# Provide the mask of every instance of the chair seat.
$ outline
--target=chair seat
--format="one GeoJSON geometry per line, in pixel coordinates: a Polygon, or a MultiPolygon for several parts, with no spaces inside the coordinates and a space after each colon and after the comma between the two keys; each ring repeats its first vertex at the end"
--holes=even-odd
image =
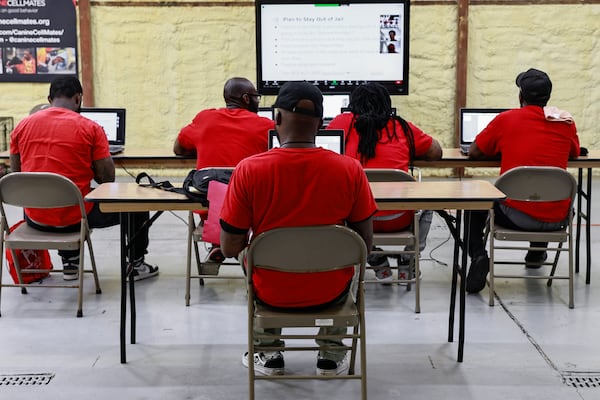
{"type": "Polygon", "coordinates": [[[387,233],[373,233],[373,240],[376,245],[384,246],[405,245],[413,245],[415,240],[415,236],[412,231],[408,230],[404,231],[387,233]]]}
{"type": "Polygon", "coordinates": [[[71,250],[78,250],[80,246],[80,232],[68,233],[62,233],[46,232],[34,229],[25,224],[21,224],[5,238],[5,243],[8,248],[19,249],[48,249],[71,250]]]}
{"type": "Polygon", "coordinates": [[[333,326],[355,326],[359,324],[360,319],[359,310],[349,295],[344,303],[330,306],[322,310],[296,311],[288,309],[281,311],[271,307],[259,304],[256,305],[254,316],[254,323],[256,327],[264,328],[283,327],[310,327],[333,326]]]}
{"type": "Polygon", "coordinates": [[[494,236],[496,240],[519,241],[553,242],[566,242],[568,239],[568,235],[565,230],[544,232],[535,232],[514,230],[496,225],[494,229],[494,236]]]}

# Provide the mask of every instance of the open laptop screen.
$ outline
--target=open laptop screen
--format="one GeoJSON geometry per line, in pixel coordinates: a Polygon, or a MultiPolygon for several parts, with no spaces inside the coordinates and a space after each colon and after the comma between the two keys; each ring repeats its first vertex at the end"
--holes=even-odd
{"type": "MultiPolygon", "coordinates": [[[[339,154],[344,154],[344,131],[340,129],[341,130],[334,129],[328,130],[322,129],[318,131],[318,132],[315,138],[315,142],[316,146],[324,148],[335,152],[339,154]]],[[[269,149],[280,146],[277,135],[275,130],[269,130],[269,149]]]]}
{"type": "Polygon", "coordinates": [[[259,107],[257,114],[260,116],[274,120],[273,115],[273,108],[271,107],[259,107]]]}
{"type": "Polygon", "coordinates": [[[81,108],[80,113],[83,116],[94,121],[103,127],[110,145],[125,145],[125,117],[126,113],[124,108],[81,108]]]}
{"type": "Polygon", "coordinates": [[[505,111],[508,109],[462,108],[460,111],[460,141],[461,145],[471,144],[479,133],[500,113],[505,111]]]}

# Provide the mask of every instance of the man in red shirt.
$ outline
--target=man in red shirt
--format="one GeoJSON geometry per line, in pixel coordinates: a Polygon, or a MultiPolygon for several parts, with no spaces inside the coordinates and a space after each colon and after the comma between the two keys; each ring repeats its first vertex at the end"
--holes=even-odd
{"type": "MultiPolygon", "coordinates": [[[[343,129],[345,133],[345,155],[359,160],[364,168],[388,168],[399,169],[407,172],[415,159],[438,160],[442,158],[442,150],[439,142],[412,123],[403,119],[392,111],[391,98],[386,88],[377,83],[366,83],[356,88],[350,97],[351,112],[345,112],[335,117],[329,124],[327,129],[343,129]]],[[[379,211],[373,218],[375,232],[399,232],[413,223],[414,212],[397,210],[379,211]]],[[[390,282],[393,278],[386,254],[370,254],[368,261],[375,271],[376,279],[381,282],[390,282]]],[[[419,231],[420,251],[424,251],[433,214],[432,210],[423,210],[419,218],[419,231]]],[[[398,255],[399,264],[408,265],[410,260],[398,255]]],[[[412,250],[409,246],[406,250],[412,250]]]]}
{"type": "MultiPolygon", "coordinates": [[[[191,123],[181,129],[174,144],[173,150],[176,155],[196,156],[197,160],[196,169],[211,167],[235,167],[242,159],[268,150],[268,131],[274,128],[274,122],[257,114],[261,97],[252,83],[247,78],[235,77],[228,80],[224,86],[223,96],[226,104],[224,108],[202,110],[196,115],[191,123]]],[[[217,243],[213,245],[209,253],[209,260],[216,262],[224,261],[217,243]]],[[[206,219],[207,213],[199,213],[202,219],[206,219]]]]}
{"type": "MultiPolygon", "coordinates": [[[[372,216],[377,208],[364,172],[358,161],[315,146],[315,135],[322,123],[323,108],[321,92],[314,86],[305,82],[289,82],[282,86],[276,101],[276,126],[281,146],[241,161],[234,171],[221,213],[221,249],[225,256],[235,257],[247,247],[249,230],[255,235],[272,229],[285,227],[336,224],[347,224],[361,235],[370,249],[372,242],[372,216]]],[[[342,299],[347,295],[353,272],[353,268],[324,273],[293,274],[292,280],[289,274],[255,268],[254,277],[257,298],[263,303],[278,307],[293,308],[313,307],[342,299]]],[[[328,349],[319,351],[317,363],[317,373],[324,375],[340,374],[348,368],[345,349],[328,349]]],[[[254,354],[255,369],[262,374],[282,374],[284,367],[283,357],[279,351],[254,354]]],[[[320,329],[329,334],[345,332],[345,328],[329,327],[320,329]]],[[[261,341],[261,345],[279,345],[279,340],[261,341]]],[[[342,345],[340,340],[328,340],[320,344],[342,345]]],[[[247,367],[251,355],[245,354],[242,362],[247,367]]],[[[266,332],[277,333],[282,329],[266,330],[266,332]]]]}
{"type": "MultiPolygon", "coordinates": [[[[91,191],[90,183],[92,179],[99,183],[115,181],[115,168],[109,152],[106,134],[101,126],[79,114],[83,93],[81,84],[77,78],[70,76],[62,76],[52,80],[48,98],[51,106],[34,113],[20,122],[11,134],[10,149],[10,159],[11,169],[15,172],[51,172],[65,176],[74,182],[84,196],[91,191]]],[[[25,219],[28,225],[43,231],[74,232],[79,230],[79,207],[59,208],[56,213],[45,210],[25,209],[25,219]]],[[[135,213],[134,226],[139,233],[134,243],[133,275],[135,280],[144,279],[158,274],[158,267],[147,264],[144,260],[148,245],[148,221],[149,213],[135,213]]],[[[90,228],[100,228],[119,224],[119,213],[101,213],[97,204],[85,203],[90,228]]],[[[65,281],[78,279],[79,250],[59,250],[59,254],[62,258],[65,281]]]]}
{"type": "MultiPolygon", "coordinates": [[[[545,117],[549,110],[546,106],[551,95],[552,83],[545,72],[533,68],[519,74],[516,79],[516,85],[520,88],[519,97],[521,108],[506,111],[498,115],[476,138],[469,150],[469,158],[474,159],[496,158],[501,155],[501,174],[513,168],[521,166],[552,166],[566,169],[569,158],[576,157],[580,155],[580,147],[575,124],[570,118],[558,120],[545,117]]],[[[514,229],[541,231],[550,231],[564,228],[570,205],[569,201],[559,204],[529,204],[508,199],[494,203],[495,220],[498,224],[514,229]]],[[[466,287],[468,292],[477,293],[485,287],[487,273],[489,272],[489,260],[483,239],[483,233],[488,212],[471,212],[469,254],[472,261],[467,278],[466,287]]],[[[528,268],[539,268],[547,257],[546,251],[529,251],[525,258],[528,268]]],[[[531,243],[531,247],[546,247],[548,243],[531,243]]]]}

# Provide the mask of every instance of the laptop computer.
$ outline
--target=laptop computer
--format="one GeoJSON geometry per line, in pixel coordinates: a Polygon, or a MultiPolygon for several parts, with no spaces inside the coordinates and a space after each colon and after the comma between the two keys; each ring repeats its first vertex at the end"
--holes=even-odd
{"type": "Polygon", "coordinates": [[[484,108],[460,108],[460,124],[459,128],[460,142],[460,150],[462,154],[468,154],[469,148],[476,137],[498,114],[507,110],[508,109],[484,108]]]}
{"type": "MultiPolygon", "coordinates": [[[[339,154],[344,154],[344,147],[345,143],[344,138],[344,130],[332,129],[331,130],[321,129],[318,132],[315,138],[315,145],[335,152],[339,154]]],[[[277,136],[276,131],[272,129],[273,130],[269,130],[269,149],[275,148],[280,146],[277,136]]]]}
{"type": "Polygon", "coordinates": [[[340,114],[340,109],[348,107],[349,103],[349,94],[344,94],[342,95],[323,95],[323,126],[327,126],[331,120],[340,114]]]}
{"type": "Polygon", "coordinates": [[[111,154],[116,154],[121,152],[124,150],[125,140],[125,122],[126,110],[123,108],[81,108],[80,113],[83,116],[94,121],[103,127],[109,143],[109,150],[111,154]]]}
{"type": "Polygon", "coordinates": [[[260,116],[274,120],[273,109],[272,107],[259,107],[257,114],[260,116]]]}

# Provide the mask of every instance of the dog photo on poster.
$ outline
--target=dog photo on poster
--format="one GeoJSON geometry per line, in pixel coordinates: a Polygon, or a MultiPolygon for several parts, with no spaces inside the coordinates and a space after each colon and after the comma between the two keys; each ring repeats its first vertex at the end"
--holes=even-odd
{"type": "Polygon", "coordinates": [[[76,19],[75,0],[0,0],[0,82],[51,82],[55,76],[69,74],[76,75],[78,69],[76,19]]]}

